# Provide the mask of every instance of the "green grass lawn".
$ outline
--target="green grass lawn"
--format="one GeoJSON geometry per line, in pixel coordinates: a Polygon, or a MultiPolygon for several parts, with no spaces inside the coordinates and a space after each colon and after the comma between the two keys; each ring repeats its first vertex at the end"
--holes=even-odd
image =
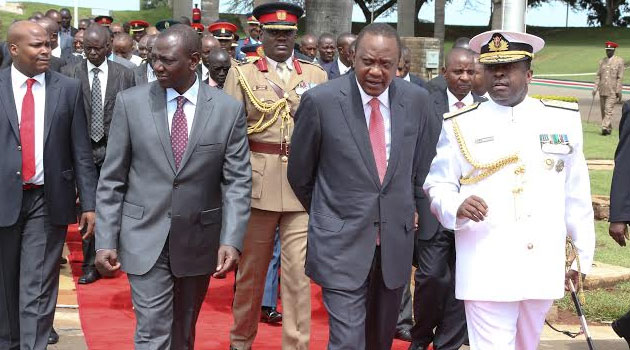
{"type": "Polygon", "coordinates": [[[619,136],[617,129],[613,129],[612,135],[606,136],[601,136],[601,128],[599,124],[583,122],[584,149],[585,157],[588,159],[607,159],[611,160],[614,159],[614,153],[618,142],[619,136]]]}
{"type": "Polygon", "coordinates": [[[613,174],[612,170],[589,170],[590,181],[591,185],[591,193],[594,195],[604,195],[608,196],[610,193],[610,188],[613,174]]]}

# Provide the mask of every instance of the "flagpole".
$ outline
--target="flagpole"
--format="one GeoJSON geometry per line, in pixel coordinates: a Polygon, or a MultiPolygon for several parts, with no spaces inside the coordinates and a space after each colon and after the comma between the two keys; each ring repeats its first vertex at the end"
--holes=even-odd
{"type": "Polygon", "coordinates": [[[79,16],[78,7],[79,9],[79,0],[74,0],[74,16],[73,14],[74,20],[74,27],[77,28],[78,28],[79,16]]]}

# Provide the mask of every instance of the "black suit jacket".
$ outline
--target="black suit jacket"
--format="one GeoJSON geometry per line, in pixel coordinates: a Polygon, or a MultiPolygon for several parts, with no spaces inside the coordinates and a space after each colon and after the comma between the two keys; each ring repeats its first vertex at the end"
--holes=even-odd
{"type": "Polygon", "coordinates": [[[615,153],[615,164],[612,181],[610,195],[610,222],[621,222],[630,223],[630,177],[627,175],[630,174],[630,127],[624,126],[630,114],[630,101],[626,101],[622,108],[622,115],[619,127],[619,141],[615,153]]]}
{"type": "MultiPolygon", "coordinates": [[[[49,219],[53,225],[65,225],[76,222],[76,188],[79,192],[82,211],[93,211],[95,207],[95,195],[97,180],[96,172],[92,158],[91,147],[88,135],[81,88],[79,82],[55,72],[48,71],[45,76],[46,82],[44,143],[43,159],[44,167],[45,196],[49,219]]],[[[11,81],[11,68],[0,69],[0,159],[0,198],[5,199],[0,201],[0,226],[9,226],[15,224],[20,212],[23,192],[21,175],[22,159],[18,118],[11,81]]]]}
{"type": "Polygon", "coordinates": [[[432,79],[427,83],[428,85],[428,89],[430,93],[437,91],[445,91],[447,87],[447,84],[445,79],[443,75],[442,76],[441,74],[436,77],[432,79]]]}
{"type": "MultiPolygon", "coordinates": [[[[436,146],[441,132],[444,113],[449,113],[448,99],[446,89],[439,91],[435,91],[431,93],[429,98],[431,102],[430,105],[431,122],[428,124],[431,126],[430,135],[430,143],[426,143],[431,152],[427,157],[434,159],[436,152],[436,146]]],[[[430,199],[423,191],[417,200],[416,205],[418,209],[419,221],[418,240],[431,240],[437,232],[444,229],[435,217],[430,210],[430,199]]],[[[423,183],[428,174],[429,168],[418,170],[418,175],[423,183]]],[[[472,94],[474,102],[481,102],[486,101],[486,98],[472,94]]]]}
{"type": "Polygon", "coordinates": [[[419,86],[427,90],[428,92],[429,88],[429,87],[426,81],[423,79],[413,74],[409,73],[410,78],[410,82],[419,86]]]}
{"type": "Polygon", "coordinates": [[[339,67],[337,63],[337,59],[335,59],[332,64],[329,65],[327,71],[328,76],[328,80],[331,80],[341,76],[339,69],[339,67]]]}
{"type": "Polygon", "coordinates": [[[426,91],[400,78],[394,78],[389,88],[391,119],[391,149],[387,170],[382,185],[378,175],[355,73],[350,73],[304,92],[295,117],[296,121],[288,166],[288,179],[297,197],[310,214],[305,272],[322,287],[343,290],[356,290],[364,283],[370,271],[376,247],[377,232],[380,231],[382,272],[385,285],[391,289],[402,287],[409,279],[414,241],[414,199],[422,190],[422,184],[415,182],[418,163],[431,161],[422,157],[428,130],[426,124],[429,119],[427,114],[428,98],[426,91]]]}
{"type": "MultiPolygon", "coordinates": [[[[134,75],[131,70],[113,61],[107,61],[108,67],[107,83],[103,107],[103,115],[105,131],[105,135],[103,140],[106,145],[108,138],[108,133],[112,118],[117,94],[131,87],[135,86],[134,75]]],[[[83,94],[84,107],[87,118],[87,129],[89,132],[91,125],[92,106],[91,95],[87,66],[87,59],[83,59],[81,63],[75,65],[70,72],[69,76],[80,81],[83,94]]],[[[101,165],[104,160],[105,154],[105,150],[103,145],[103,149],[94,148],[94,160],[97,165],[101,165]]]]}
{"type": "Polygon", "coordinates": [[[145,61],[133,70],[134,74],[135,85],[138,86],[145,84],[148,84],[147,69],[147,64],[149,64],[145,61]]]}

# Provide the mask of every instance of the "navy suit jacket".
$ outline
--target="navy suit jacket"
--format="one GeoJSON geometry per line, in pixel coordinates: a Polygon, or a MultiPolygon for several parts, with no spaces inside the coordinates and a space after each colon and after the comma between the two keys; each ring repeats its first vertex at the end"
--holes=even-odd
{"type": "Polygon", "coordinates": [[[335,59],[332,64],[329,65],[327,70],[328,78],[329,81],[338,77],[341,76],[339,69],[338,62],[337,64],[337,59],[335,59]]]}
{"type": "MultiPolygon", "coordinates": [[[[65,225],[76,222],[76,190],[78,189],[82,211],[94,211],[97,176],[92,157],[92,150],[88,134],[80,82],[52,71],[45,73],[46,85],[44,141],[43,159],[44,163],[44,189],[49,220],[55,225],[65,225]]],[[[9,200],[0,200],[0,226],[4,227],[14,225],[17,221],[20,213],[23,192],[21,175],[22,157],[18,117],[12,88],[11,67],[0,70],[0,159],[0,198],[9,200]]]]}

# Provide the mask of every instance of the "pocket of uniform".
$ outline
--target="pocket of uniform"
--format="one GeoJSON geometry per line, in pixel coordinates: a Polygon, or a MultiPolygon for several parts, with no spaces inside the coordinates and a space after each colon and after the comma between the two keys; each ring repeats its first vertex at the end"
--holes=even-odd
{"type": "Polygon", "coordinates": [[[259,154],[255,153],[251,153],[252,179],[252,199],[260,199],[262,195],[264,173],[266,165],[266,159],[264,155],[259,154]]]}
{"type": "Polygon", "coordinates": [[[140,206],[127,202],[123,202],[122,214],[125,216],[136,219],[140,220],[143,217],[144,207],[140,206]]]}

